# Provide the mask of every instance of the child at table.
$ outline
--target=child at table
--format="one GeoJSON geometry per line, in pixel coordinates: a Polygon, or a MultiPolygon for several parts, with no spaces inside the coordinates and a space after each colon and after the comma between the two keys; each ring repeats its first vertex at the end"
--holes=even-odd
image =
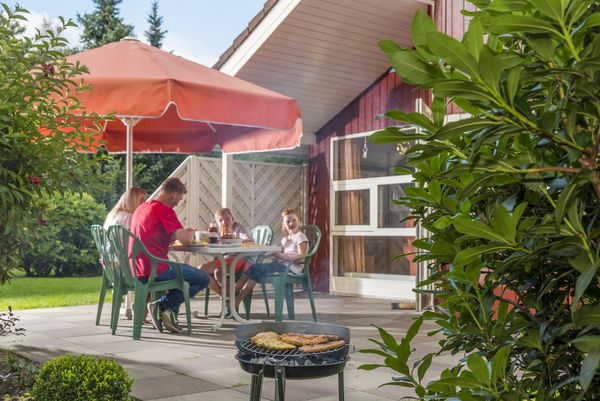
{"type": "MultiPolygon", "coordinates": [[[[272,255],[273,259],[271,262],[254,264],[244,269],[242,277],[236,284],[236,309],[240,302],[252,291],[257,282],[263,282],[268,278],[287,269],[290,261],[306,255],[308,250],[308,240],[305,234],[299,229],[301,224],[294,209],[289,208],[282,211],[282,229],[287,232],[287,236],[283,237],[281,241],[283,252],[278,252],[272,255]]],[[[293,263],[290,267],[290,274],[300,275],[305,267],[300,263],[293,263]]]]}
{"type": "MultiPolygon", "coordinates": [[[[252,242],[254,241],[250,232],[241,224],[235,221],[233,214],[229,208],[221,208],[215,212],[215,219],[220,233],[232,234],[236,238],[241,239],[245,242],[252,242]]],[[[219,259],[217,259],[210,262],[203,264],[200,269],[210,274],[214,274],[216,282],[220,284],[220,275],[221,263],[219,259]]],[[[248,262],[241,258],[236,265],[235,268],[236,273],[239,273],[246,266],[248,262]]],[[[233,256],[225,258],[227,265],[233,262],[234,258],[233,256]]],[[[220,296],[222,291],[215,291],[220,296]]]]}

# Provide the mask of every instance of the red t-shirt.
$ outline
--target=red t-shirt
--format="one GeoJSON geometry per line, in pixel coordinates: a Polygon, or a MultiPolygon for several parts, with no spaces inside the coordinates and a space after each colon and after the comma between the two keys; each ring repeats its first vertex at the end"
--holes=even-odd
{"type": "MultiPolygon", "coordinates": [[[[156,200],[152,200],[148,202],[141,204],[135,211],[132,218],[131,227],[131,231],[139,238],[151,254],[159,258],[168,259],[168,252],[172,234],[183,227],[176,214],[173,209],[156,200]]],[[[145,278],[149,277],[151,269],[151,264],[148,258],[142,255],[136,259],[136,268],[138,278],[145,278]]],[[[169,266],[165,264],[158,264],[157,269],[157,275],[166,270],[169,266]]]]}

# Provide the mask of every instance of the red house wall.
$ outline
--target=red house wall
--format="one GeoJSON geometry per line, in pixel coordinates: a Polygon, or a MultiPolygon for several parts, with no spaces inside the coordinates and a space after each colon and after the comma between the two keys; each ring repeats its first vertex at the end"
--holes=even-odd
{"type": "MultiPolygon", "coordinates": [[[[430,92],[403,83],[396,74],[386,72],[316,133],[317,144],[311,147],[310,152],[308,178],[308,221],[305,223],[318,225],[322,232],[321,244],[311,263],[311,276],[314,289],[318,291],[329,291],[329,245],[330,157],[330,138],[381,129],[391,124],[387,119],[375,120],[374,116],[395,108],[408,112],[415,111],[415,100],[422,97],[429,104],[430,92]]],[[[439,30],[461,38],[466,26],[465,18],[460,12],[467,2],[463,0],[438,0],[434,16],[439,30]]]]}

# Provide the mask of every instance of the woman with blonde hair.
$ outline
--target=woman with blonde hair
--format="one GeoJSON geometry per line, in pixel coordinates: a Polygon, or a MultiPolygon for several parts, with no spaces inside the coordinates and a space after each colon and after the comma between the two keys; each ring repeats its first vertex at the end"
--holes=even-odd
{"type": "Polygon", "coordinates": [[[108,214],[103,226],[106,231],[111,225],[120,225],[130,230],[132,215],[137,207],[146,201],[147,195],[143,189],[136,187],[132,187],[124,193],[122,195],[117,203],[108,214]]]}

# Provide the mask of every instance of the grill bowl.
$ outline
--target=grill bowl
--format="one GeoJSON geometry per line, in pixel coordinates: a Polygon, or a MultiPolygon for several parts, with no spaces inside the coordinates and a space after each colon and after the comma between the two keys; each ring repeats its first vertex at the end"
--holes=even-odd
{"type": "MultiPolygon", "coordinates": [[[[307,379],[320,378],[340,373],[344,370],[346,364],[349,359],[348,357],[338,362],[306,366],[284,366],[280,367],[285,370],[285,377],[288,379],[307,379]]],[[[254,355],[237,353],[236,358],[239,362],[241,368],[245,371],[252,374],[260,374],[261,370],[264,376],[270,378],[274,378],[275,374],[276,366],[267,364],[262,364],[254,362],[250,362],[254,355]]]]}

